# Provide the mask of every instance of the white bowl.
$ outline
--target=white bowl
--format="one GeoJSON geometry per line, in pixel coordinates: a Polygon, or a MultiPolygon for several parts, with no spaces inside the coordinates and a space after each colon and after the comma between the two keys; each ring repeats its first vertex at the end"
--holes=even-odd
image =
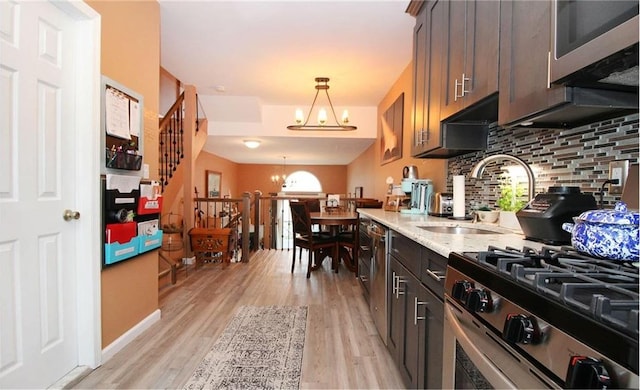
{"type": "Polygon", "coordinates": [[[500,215],[501,214],[497,211],[483,211],[480,210],[476,211],[478,215],[478,219],[480,222],[489,223],[493,223],[497,222],[500,215]]]}

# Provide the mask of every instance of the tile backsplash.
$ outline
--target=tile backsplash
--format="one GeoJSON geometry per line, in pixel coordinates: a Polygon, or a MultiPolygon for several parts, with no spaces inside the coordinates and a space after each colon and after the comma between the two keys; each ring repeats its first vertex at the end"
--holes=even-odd
{"type": "MultiPolygon", "coordinates": [[[[570,129],[528,129],[524,128],[506,129],[496,127],[490,131],[487,150],[448,159],[448,169],[447,190],[452,191],[452,175],[465,175],[465,196],[468,212],[479,205],[494,207],[499,196],[499,177],[502,165],[500,161],[488,164],[481,179],[470,179],[469,174],[476,163],[488,155],[503,153],[519,157],[530,165],[535,175],[535,193],[546,192],[550,186],[579,186],[582,192],[591,193],[598,202],[601,185],[608,179],[609,162],[616,160],[628,160],[632,163],[638,163],[639,153],[638,114],[627,116],[570,129]]],[[[620,199],[620,195],[609,195],[605,188],[604,203],[605,207],[610,207],[620,199]]]]}

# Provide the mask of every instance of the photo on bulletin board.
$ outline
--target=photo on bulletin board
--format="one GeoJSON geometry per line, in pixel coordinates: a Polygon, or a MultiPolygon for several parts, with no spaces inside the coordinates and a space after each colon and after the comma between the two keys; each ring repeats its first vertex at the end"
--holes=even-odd
{"type": "Polygon", "coordinates": [[[219,198],[221,195],[221,173],[219,172],[206,170],[206,178],[207,198],[219,198]]]}
{"type": "Polygon", "coordinates": [[[402,157],[403,137],[403,121],[404,93],[402,93],[390,107],[385,112],[381,117],[381,125],[382,129],[381,140],[381,165],[400,159],[402,157]]]}

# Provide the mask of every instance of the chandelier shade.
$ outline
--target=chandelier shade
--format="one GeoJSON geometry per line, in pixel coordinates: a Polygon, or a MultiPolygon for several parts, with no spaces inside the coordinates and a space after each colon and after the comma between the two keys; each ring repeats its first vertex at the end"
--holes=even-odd
{"type": "Polygon", "coordinates": [[[345,110],[343,113],[341,122],[339,122],[330,98],[328,93],[329,85],[328,87],[329,78],[325,77],[315,77],[316,85],[316,93],[308,114],[305,120],[303,112],[301,109],[297,109],[295,113],[295,120],[296,124],[287,126],[287,129],[292,130],[338,131],[352,131],[357,129],[357,127],[348,124],[349,122],[348,112],[345,110]],[[326,109],[320,108],[318,112],[317,124],[309,124],[310,118],[315,106],[320,91],[324,91],[329,104],[331,113],[335,124],[329,124],[328,119],[328,114],[326,109]]]}

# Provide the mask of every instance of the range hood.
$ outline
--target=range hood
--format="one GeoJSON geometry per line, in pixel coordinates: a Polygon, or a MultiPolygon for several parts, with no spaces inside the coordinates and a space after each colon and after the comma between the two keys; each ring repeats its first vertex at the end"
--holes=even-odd
{"type": "Polygon", "coordinates": [[[498,94],[493,94],[472,106],[442,121],[440,125],[440,146],[414,157],[441,159],[448,158],[486,149],[489,129],[497,125],[498,107],[498,94]]]}
{"type": "Polygon", "coordinates": [[[631,114],[638,113],[638,89],[634,87],[629,88],[603,89],[601,85],[595,86],[562,86],[556,87],[558,93],[555,100],[559,102],[545,110],[533,113],[513,123],[503,126],[508,128],[518,126],[534,128],[573,128],[592,123],[631,114]]]}

